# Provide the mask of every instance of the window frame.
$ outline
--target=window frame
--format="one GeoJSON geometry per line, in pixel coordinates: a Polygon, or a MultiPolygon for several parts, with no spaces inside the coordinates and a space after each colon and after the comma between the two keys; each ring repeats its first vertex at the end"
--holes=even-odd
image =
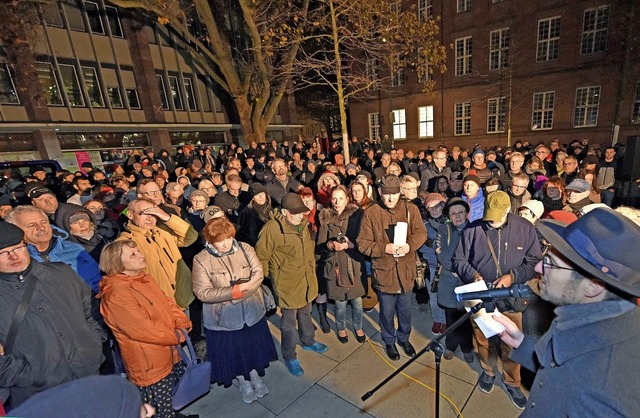
{"type": "Polygon", "coordinates": [[[84,6],[87,17],[89,24],[89,29],[90,33],[95,34],[102,35],[106,35],[105,27],[104,23],[102,19],[102,14],[100,9],[100,5],[96,2],[87,0],[84,0],[84,6]],[[100,26],[100,30],[94,30],[92,25],[92,21],[98,22],[100,26]],[[89,10],[88,5],[96,6],[94,10],[89,10]]]}
{"type": "Polygon", "coordinates": [[[473,53],[472,36],[466,36],[468,37],[457,38],[455,41],[455,77],[468,75],[472,73],[472,55],[473,53]],[[458,55],[459,50],[461,49],[462,55],[458,55]]]}
{"type": "Polygon", "coordinates": [[[84,83],[84,87],[88,97],[91,107],[96,108],[106,108],[106,103],[104,99],[104,95],[102,89],[102,84],[100,79],[96,68],[91,66],[81,66],[82,76],[84,83]],[[90,70],[93,74],[93,81],[95,82],[97,90],[100,96],[100,100],[101,104],[95,105],[93,103],[93,98],[91,94],[91,90],[89,84],[88,86],[87,77],[85,73],[86,70],[90,70]]]}
{"type": "Polygon", "coordinates": [[[634,101],[632,108],[632,116],[631,123],[640,123],[640,81],[636,81],[636,87],[634,101]]]}
{"type": "Polygon", "coordinates": [[[509,67],[510,45],[510,27],[505,27],[503,28],[497,29],[490,32],[489,47],[489,70],[498,70],[509,67]],[[504,46],[505,39],[506,37],[506,46],[504,46]]]}
{"type": "Polygon", "coordinates": [[[561,16],[560,15],[538,20],[538,28],[536,48],[536,62],[544,62],[556,60],[559,58],[559,51],[561,31],[561,16]],[[542,34],[543,28],[540,27],[546,23],[547,27],[542,34]],[[554,29],[558,29],[557,30],[557,36],[553,36],[556,32],[554,29]],[[545,37],[541,39],[541,35],[545,37]],[[543,52],[542,49],[546,49],[543,52]]]}
{"type": "MultiPolygon", "coordinates": [[[[4,79],[7,88],[4,92],[0,90],[0,104],[5,105],[19,105],[21,104],[19,96],[13,80],[13,76],[9,67],[8,63],[0,63],[0,71],[7,76],[4,79]],[[8,97],[6,98],[14,97],[16,101],[3,101],[3,97],[8,97]]],[[[0,80],[3,80],[3,77],[0,77],[0,80]]],[[[0,86],[4,84],[5,83],[0,83],[0,86]]]]}
{"type": "Polygon", "coordinates": [[[399,87],[404,85],[404,68],[401,67],[401,61],[402,59],[400,54],[396,54],[395,58],[394,63],[397,64],[397,69],[390,68],[391,75],[390,80],[390,87],[399,87]]]}
{"type": "Polygon", "coordinates": [[[176,111],[185,111],[182,90],[180,87],[179,78],[178,76],[169,76],[169,84],[170,90],[173,106],[176,111]]]}
{"type": "Polygon", "coordinates": [[[58,63],[58,67],[59,69],[63,87],[64,94],[63,95],[69,107],[86,107],[86,102],[83,91],[83,87],[80,82],[80,78],[78,76],[78,72],[76,66],[71,64],[64,64],[58,63]],[[63,69],[70,69],[71,73],[72,79],[68,80],[66,79],[66,75],[63,69]],[[75,101],[75,97],[79,98],[81,102],[79,105],[75,101]],[[74,103],[71,102],[70,97],[74,97],[74,103]],[[68,85],[66,81],[71,81],[72,85],[68,85]],[[77,95],[74,94],[73,90],[77,90],[77,95]],[[73,85],[75,79],[75,88],[73,85]]]}
{"type": "Polygon", "coordinates": [[[503,133],[506,131],[507,115],[507,97],[505,96],[490,98],[487,101],[487,134],[503,133]],[[496,109],[492,112],[492,107],[496,109]],[[490,129],[493,124],[494,128],[490,129]]]}
{"type": "Polygon", "coordinates": [[[471,135],[471,116],[472,114],[471,101],[466,101],[464,102],[458,102],[454,103],[454,136],[466,136],[471,135]]]}
{"type": "Polygon", "coordinates": [[[423,106],[419,106],[417,110],[418,118],[418,139],[424,139],[433,138],[435,134],[434,109],[434,105],[427,105],[423,106]],[[424,115],[422,112],[424,109],[424,115]]]}
{"type": "Polygon", "coordinates": [[[580,51],[581,55],[588,55],[596,53],[605,52],[607,49],[608,31],[610,15],[610,6],[609,4],[585,9],[583,15],[583,24],[581,34],[580,51]],[[604,28],[598,28],[600,13],[606,11],[606,20],[604,28]],[[592,13],[596,13],[593,19],[593,27],[587,28],[588,23],[587,18],[588,13],[592,13]]]}
{"type": "Polygon", "coordinates": [[[54,106],[56,107],[65,106],[64,96],[62,92],[60,81],[53,66],[50,62],[38,61],[35,62],[36,70],[39,82],[43,88],[43,92],[48,106],[54,106]],[[47,97],[46,87],[43,83],[43,78],[39,75],[43,73],[43,70],[41,66],[48,66],[50,76],[54,83],[53,87],[56,89],[59,102],[53,103],[48,100],[47,97]]]}
{"type": "Polygon", "coordinates": [[[185,91],[187,98],[186,96],[187,109],[194,112],[198,111],[198,107],[197,100],[193,86],[193,81],[191,77],[184,77],[184,87],[185,91]],[[193,102],[193,107],[192,105],[193,102]]]}
{"type": "Polygon", "coordinates": [[[457,13],[462,13],[470,11],[472,6],[472,0],[457,0],[457,13]]]}
{"type": "Polygon", "coordinates": [[[109,104],[112,109],[124,109],[125,105],[120,87],[118,86],[107,86],[107,93],[109,101],[109,104]],[[113,92],[116,92],[118,97],[119,102],[119,106],[115,102],[113,99],[113,92]]]}
{"type": "Polygon", "coordinates": [[[424,23],[428,21],[433,19],[433,0],[418,0],[418,19],[419,23],[424,23]]]}
{"type": "Polygon", "coordinates": [[[393,109],[391,113],[393,114],[392,126],[393,140],[406,140],[407,138],[406,109],[393,109]]]}
{"type": "Polygon", "coordinates": [[[161,74],[156,74],[156,76],[160,92],[161,105],[162,109],[167,110],[171,110],[170,104],[168,98],[166,86],[164,78],[165,77],[161,74]]]}
{"type": "Polygon", "coordinates": [[[380,112],[373,112],[368,114],[368,118],[369,136],[372,141],[376,140],[381,139],[381,135],[380,112]]]}
{"type": "Polygon", "coordinates": [[[547,91],[543,92],[533,92],[531,130],[536,131],[549,130],[553,129],[553,122],[555,106],[555,91],[547,91]],[[535,127],[537,119],[539,119],[539,127],[535,127]],[[539,108],[536,103],[541,103],[539,108]],[[540,97],[539,101],[536,97],[540,97]]]}
{"type": "Polygon", "coordinates": [[[377,60],[374,58],[368,58],[365,63],[365,68],[368,85],[367,90],[370,91],[374,91],[379,89],[378,82],[378,71],[377,60]]]}
{"type": "Polygon", "coordinates": [[[112,37],[117,38],[124,38],[124,33],[122,25],[120,19],[118,10],[116,7],[110,6],[105,4],[106,20],[110,30],[112,37]],[[114,31],[114,27],[113,27],[111,18],[115,19],[113,23],[117,23],[117,31],[114,31]]]}
{"type": "Polygon", "coordinates": [[[598,85],[591,86],[577,87],[575,97],[574,107],[573,128],[582,128],[597,127],[599,111],[599,107],[601,94],[601,86],[598,85]],[[588,122],[591,111],[592,118],[594,110],[595,112],[594,123],[590,124],[588,122]],[[590,103],[592,97],[597,97],[597,103],[590,103]],[[580,100],[582,96],[586,100],[580,100]],[[578,119],[581,119],[581,123],[578,123],[578,119]],[[579,116],[579,112],[583,114],[579,116]],[[582,92],[586,92],[583,95],[582,92]]]}

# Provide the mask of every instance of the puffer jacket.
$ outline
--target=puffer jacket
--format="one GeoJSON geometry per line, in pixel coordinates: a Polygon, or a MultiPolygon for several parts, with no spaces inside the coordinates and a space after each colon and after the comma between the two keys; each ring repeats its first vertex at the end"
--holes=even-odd
{"type": "Polygon", "coordinates": [[[256,247],[256,253],[263,267],[264,277],[271,280],[277,297],[279,306],[285,309],[301,309],[318,296],[318,284],[316,276],[315,255],[315,245],[305,219],[298,225],[294,226],[290,224],[280,210],[274,210],[269,221],[265,224],[259,235],[256,247]]]}
{"type": "Polygon", "coordinates": [[[329,250],[328,243],[336,241],[340,232],[355,245],[360,226],[362,210],[350,202],[339,216],[333,208],[323,209],[319,215],[320,226],[317,237],[316,250],[320,255],[317,272],[319,280],[325,280],[327,284],[328,297],[334,300],[351,300],[364,295],[364,290],[362,278],[366,273],[364,269],[364,256],[355,248],[339,251],[329,250]]]}
{"type": "Polygon", "coordinates": [[[98,264],[85,249],[82,245],[69,241],[69,234],[65,231],[51,224],[53,232],[53,244],[48,252],[44,253],[39,252],[35,246],[31,244],[28,245],[28,250],[32,258],[38,261],[45,262],[61,262],[70,266],[89,286],[96,294],[102,277],[98,264]]]}
{"type": "Polygon", "coordinates": [[[122,358],[129,380],[139,387],[148,386],[158,382],[170,373],[174,364],[180,360],[175,346],[184,339],[175,333],[180,329],[191,330],[191,322],[172,298],[166,296],[149,274],[142,272],[135,276],[119,274],[105,276],[100,285],[100,293],[96,296],[101,299],[100,310],[106,323],[114,333],[119,345],[122,358]]]}
{"type": "Polygon", "coordinates": [[[198,239],[198,234],[192,226],[176,215],[171,215],[170,219],[164,223],[164,227],[172,230],[173,234],[157,227],[149,230],[138,227],[130,222],[126,226],[127,230],[122,232],[117,240],[133,240],[144,255],[147,261],[147,271],[154,279],[162,291],[169,297],[173,298],[180,307],[185,308],[195,299],[192,291],[191,272],[184,261],[178,247],[187,247],[198,239]]]}
{"type": "Polygon", "coordinates": [[[483,189],[481,188],[473,199],[469,199],[464,193],[462,196],[463,200],[469,204],[470,209],[468,217],[470,223],[474,221],[482,218],[483,216],[485,204],[485,197],[483,189]]]}
{"type": "Polygon", "coordinates": [[[371,205],[363,214],[360,231],[357,240],[357,247],[361,253],[372,258],[373,280],[373,287],[385,293],[396,294],[412,291],[417,271],[416,265],[417,259],[417,251],[427,239],[427,233],[418,209],[414,204],[401,199],[394,209],[389,209],[379,203],[371,205]],[[403,258],[384,253],[386,245],[394,242],[394,227],[399,222],[407,222],[408,213],[410,218],[407,235],[407,242],[411,249],[403,258]]]}
{"type": "Polygon", "coordinates": [[[263,268],[254,250],[250,245],[235,241],[232,254],[219,256],[210,252],[206,249],[202,251],[194,258],[192,279],[194,292],[197,298],[203,302],[203,314],[204,326],[208,329],[219,331],[230,331],[242,329],[246,325],[251,326],[257,323],[266,313],[261,286],[263,279],[263,268]],[[232,299],[232,283],[241,278],[250,278],[251,288],[239,299],[232,299]]]}

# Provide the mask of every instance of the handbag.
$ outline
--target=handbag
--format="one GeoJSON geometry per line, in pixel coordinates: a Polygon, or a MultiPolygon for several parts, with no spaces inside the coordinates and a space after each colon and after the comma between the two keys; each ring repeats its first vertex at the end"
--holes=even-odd
{"type": "MultiPolygon", "coordinates": [[[[416,256],[416,276],[414,279],[414,287],[417,289],[422,289],[426,288],[430,278],[426,276],[428,276],[429,269],[428,268],[428,263],[420,258],[420,256],[416,256]]],[[[407,224],[409,229],[410,223],[410,213],[407,205],[405,208],[407,219],[407,224]]]]}
{"type": "MultiPolygon", "coordinates": [[[[495,306],[502,312],[508,311],[519,312],[524,312],[526,309],[530,301],[530,297],[523,297],[519,298],[513,297],[507,297],[509,298],[498,299],[494,301],[495,306]]],[[[499,276],[503,275],[497,258],[492,243],[487,235],[487,240],[490,251],[493,259],[496,265],[499,276]]]]}
{"type": "Polygon", "coordinates": [[[176,332],[179,338],[180,332],[184,337],[188,348],[189,354],[186,353],[179,344],[176,347],[181,358],[186,367],[184,374],[179,379],[175,385],[173,391],[172,405],[174,410],[179,410],[201,397],[205,395],[210,391],[211,365],[210,361],[200,361],[197,357],[194,348],[186,330],[182,329],[176,332]]]}
{"type": "MultiPolygon", "coordinates": [[[[277,307],[274,295],[270,288],[264,284],[261,285],[261,290],[266,311],[266,315],[269,316],[273,315],[276,311],[277,307]]],[[[242,252],[248,264],[250,265],[249,259],[247,254],[241,244],[239,244],[240,249],[242,252]]]]}

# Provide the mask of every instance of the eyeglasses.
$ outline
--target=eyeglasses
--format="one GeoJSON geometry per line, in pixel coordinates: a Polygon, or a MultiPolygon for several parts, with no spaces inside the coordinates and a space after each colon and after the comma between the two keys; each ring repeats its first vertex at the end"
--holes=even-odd
{"type": "Polygon", "coordinates": [[[566,267],[560,266],[553,264],[550,263],[550,259],[548,256],[544,256],[542,262],[542,274],[545,274],[545,270],[546,268],[553,269],[566,270],[571,271],[575,271],[575,269],[573,268],[566,267]]]}
{"type": "Polygon", "coordinates": [[[93,207],[87,207],[85,208],[91,211],[91,212],[95,212],[104,211],[104,208],[102,207],[95,207],[91,206],[93,207]]]}
{"type": "Polygon", "coordinates": [[[467,213],[466,210],[462,210],[464,211],[450,212],[449,215],[450,217],[459,216],[466,216],[467,213]]]}
{"type": "Polygon", "coordinates": [[[153,191],[141,192],[140,194],[144,195],[148,195],[152,196],[162,194],[162,191],[160,190],[157,190],[153,191]]]}
{"type": "Polygon", "coordinates": [[[0,258],[10,258],[8,257],[16,253],[16,251],[22,250],[23,249],[27,247],[27,244],[25,243],[11,250],[0,251],[0,258]]]}
{"type": "Polygon", "coordinates": [[[513,184],[512,182],[512,187],[516,189],[523,189],[527,188],[528,185],[521,185],[513,184]]]}

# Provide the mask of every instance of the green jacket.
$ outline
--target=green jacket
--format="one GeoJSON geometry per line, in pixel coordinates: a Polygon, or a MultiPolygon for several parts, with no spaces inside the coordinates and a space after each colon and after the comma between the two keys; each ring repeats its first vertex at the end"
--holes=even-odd
{"type": "Polygon", "coordinates": [[[260,231],[256,247],[256,253],[263,266],[264,277],[270,279],[277,297],[279,307],[286,309],[299,309],[305,306],[316,298],[318,293],[318,286],[314,254],[315,250],[315,244],[311,237],[305,218],[297,228],[290,224],[279,210],[274,210],[270,218],[260,231]]]}

